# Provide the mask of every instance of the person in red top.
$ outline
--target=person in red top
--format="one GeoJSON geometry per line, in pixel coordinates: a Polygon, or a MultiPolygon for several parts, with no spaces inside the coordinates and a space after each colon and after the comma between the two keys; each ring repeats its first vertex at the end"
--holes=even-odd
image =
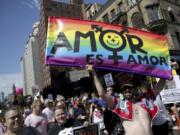
{"type": "Polygon", "coordinates": [[[163,88],[165,84],[166,81],[164,79],[160,79],[159,81],[152,91],[148,91],[145,85],[140,85],[141,93],[139,96],[134,98],[133,92],[134,92],[136,88],[133,84],[129,83],[124,84],[121,86],[121,90],[123,94],[124,98],[122,100],[121,98],[117,99],[106,93],[95,71],[92,67],[92,65],[87,65],[86,69],[89,71],[93,74],[94,82],[98,93],[100,97],[106,101],[108,106],[111,108],[113,112],[117,114],[120,118],[126,135],[152,135],[151,121],[155,116],[158,110],[157,106],[153,104],[153,100],[156,96],[163,88]]]}

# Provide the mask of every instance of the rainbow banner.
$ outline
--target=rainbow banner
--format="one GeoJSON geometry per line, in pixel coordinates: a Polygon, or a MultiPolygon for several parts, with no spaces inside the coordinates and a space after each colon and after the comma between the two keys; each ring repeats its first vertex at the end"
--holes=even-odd
{"type": "Polygon", "coordinates": [[[64,66],[77,66],[81,67],[87,64],[93,64],[95,68],[104,69],[115,70],[146,75],[151,76],[168,79],[172,79],[172,73],[171,68],[169,64],[169,55],[167,37],[140,30],[117,25],[112,25],[98,22],[69,19],[63,18],[53,17],[49,17],[48,20],[47,45],[46,50],[46,64],[64,66]]]}

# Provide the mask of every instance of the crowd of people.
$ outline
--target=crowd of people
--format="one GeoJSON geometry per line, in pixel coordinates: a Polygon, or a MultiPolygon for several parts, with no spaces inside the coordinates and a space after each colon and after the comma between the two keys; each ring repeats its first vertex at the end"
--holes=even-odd
{"type": "Polygon", "coordinates": [[[125,82],[121,85],[119,89],[115,91],[112,86],[104,88],[95,69],[93,69],[92,65],[87,65],[86,69],[89,71],[93,78],[96,89],[96,91],[89,93],[85,92],[80,95],[66,98],[62,95],[57,95],[56,99],[43,99],[41,94],[36,97],[28,96],[26,99],[26,104],[23,108],[18,106],[11,106],[7,109],[3,118],[1,118],[0,135],[61,135],[71,135],[74,127],[83,126],[87,126],[93,123],[99,123],[100,135],[135,135],[133,134],[142,135],[168,135],[172,132],[169,123],[176,124],[180,127],[179,112],[175,104],[168,111],[165,107],[161,100],[159,93],[164,87],[166,80],[160,79],[156,84],[150,85],[145,77],[141,75],[139,84],[134,84],[133,79],[125,82]]]}

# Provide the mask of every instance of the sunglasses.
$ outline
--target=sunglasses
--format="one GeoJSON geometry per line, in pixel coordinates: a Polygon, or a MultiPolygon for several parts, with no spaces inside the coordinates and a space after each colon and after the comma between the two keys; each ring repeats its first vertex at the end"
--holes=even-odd
{"type": "Polygon", "coordinates": [[[132,90],[125,90],[124,93],[132,93],[132,90]]]}
{"type": "Polygon", "coordinates": [[[133,89],[132,87],[124,87],[123,89],[123,93],[132,93],[133,89]]]}
{"type": "Polygon", "coordinates": [[[112,89],[107,89],[107,92],[114,90],[112,89]]]}

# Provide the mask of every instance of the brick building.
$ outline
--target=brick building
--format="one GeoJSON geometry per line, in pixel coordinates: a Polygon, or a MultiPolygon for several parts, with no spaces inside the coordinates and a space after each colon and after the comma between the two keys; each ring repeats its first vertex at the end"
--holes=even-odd
{"type": "Polygon", "coordinates": [[[62,87],[61,89],[62,85],[68,89],[68,85],[64,79],[67,79],[64,70],[68,71],[70,69],[62,67],[49,66],[45,65],[45,50],[46,44],[47,32],[48,16],[68,17],[73,18],[79,19],[83,19],[83,0],[70,0],[69,2],[65,3],[53,0],[43,0],[41,1],[40,16],[40,20],[38,38],[39,36],[38,43],[39,41],[40,67],[40,71],[42,83],[40,84],[39,85],[40,90],[45,90],[44,92],[52,91],[52,89],[56,92],[61,91],[62,87]]]}
{"type": "Polygon", "coordinates": [[[169,45],[169,51],[171,56],[178,61],[179,65],[180,59],[180,0],[124,0],[108,0],[96,14],[91,18],[90,19],[92,20],[114,24],[118,24],[130,27],[134,27],[140,29],[153,32],[159,34],[165,35],[168,37],[169,45]]]}

